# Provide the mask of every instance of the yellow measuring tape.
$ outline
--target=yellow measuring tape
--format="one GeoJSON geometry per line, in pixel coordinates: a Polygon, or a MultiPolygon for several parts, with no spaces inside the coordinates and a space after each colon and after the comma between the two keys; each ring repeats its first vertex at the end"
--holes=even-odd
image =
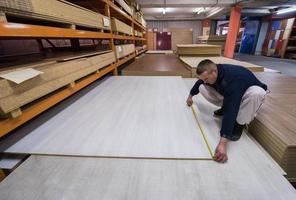
{"type": "Polygon", "coordinates": [[[191,108],[192,110],[198,125],[203,137],[206,144],[209,152],[212,158],[213,158],[214,154],[213,156],[213,152],[210,146],[205,134],[201,125],[199,121],[197,113],[192,105],[191,108]]]}

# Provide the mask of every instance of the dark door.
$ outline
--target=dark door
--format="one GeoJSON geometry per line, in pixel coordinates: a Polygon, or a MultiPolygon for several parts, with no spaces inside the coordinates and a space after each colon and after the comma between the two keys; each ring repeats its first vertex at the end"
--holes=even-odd
{"type": "Polygon", "coordinates": [[[169,32],[158,32],[157,35],[157,50],[171,50],[171,33],[169,32]]]}

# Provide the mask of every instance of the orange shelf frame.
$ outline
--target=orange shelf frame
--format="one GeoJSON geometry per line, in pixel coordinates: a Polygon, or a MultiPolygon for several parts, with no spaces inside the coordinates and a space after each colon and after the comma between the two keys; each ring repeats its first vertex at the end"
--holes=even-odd
{"type": "Polygon", "coordinates": [[[133,18],[134,24],[135,24],[143,30],[146,30],[146,28],[137,21],[134,19],[133,18]]]}
{"type": "Polygon", "coordinates": [[[109,5],[109,7],[116,11],[118,13],[125,17],[127,19],[133,22],[133,18],[127,14],[127,13],[122,10],[111,1],[109,0],[103,0],[103,2],[109,5]]]}
{"type": "Polygon", "coordinates": [[[90,31],[78,30],[66,28],[60,28],[44,26],[33,25],[14,23],[0,23],[0,37],[3,38],[83,38],[90,38],[94,39],[96,38],[109,39],[112,37],[110,33],[96,32],[90,31]]]}
{"type": "MultiPolygon", "coordinates": [[[[133,53],[111,65],[102,69],[97,73],[88,76],[78,82],[72,87],[67,87],[43,99],[41,99],[31,106],[28,107],[22,111],[22,115],[16,118],[11,118],[0,120],[0,138],[4,136],[13,130],[27,122],[53,106],[77,92],[101,77],[113,71],[113,75],[117,75],[118,67],[136,57],[136,53],[134,51],[133,53]]],[[[45,38],[60,39],[69,38],[92,39],[110,39],[112,42],[112,49],[114,49],[113,39],[127,40],[140,41],[146,41],[146,38],[140,38],[132,36],[113,35],[112,32],[108,33],[89,31],[78,30],[66,28],[58,28],[54,27],[33,25],[14,23],[4,23],[0,23],[0,38],[16,39],[31,38],[45,38]]],[[[109,18],[110,16],[110,9],[112,9],[132,22],[133,27],[135,25],[145,30],[147,29],[139,23],[132,17],[130,16],[109,0],[101,0],[106,4],[105,9],[109,18]]]]}

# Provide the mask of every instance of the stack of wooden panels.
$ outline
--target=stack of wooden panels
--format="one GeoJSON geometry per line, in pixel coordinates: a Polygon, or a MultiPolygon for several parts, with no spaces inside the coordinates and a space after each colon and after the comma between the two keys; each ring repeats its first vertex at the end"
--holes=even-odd
{"type": "Polygon", "coordinates": [[[245,67],[251,71],[254,72],[262,72],[264,71],[264,67],[256,65],[246,62],[244,62],[228,58],[224,57],[201,57],[182,56],[180,57],[179,57],[181,61],[185,63],[187,68],[190,70],[191,70],[192,76],[192,77],[196,77],[196,69],[199,63],[200,62],[205,59],[209,59],[216,63],[217,64],[228,64],[239,65],[245,67]]]}
{"type": "Polygon", "coordinates": [[[221,48],[223,48],[219,45],[198,44],[197,44],[178,44],[177,47],[177,51],[178,55],[187,55],[204,56],[221,56],[221,48]]]}
{"type": "Polygon", "coordinates": [[[136,46],[135,50],[136,48],[136,55],[138,55],[142,53],[143,51],[147,49],[147,46],[145,45],[141,46],[136,46]]]}
{"type": "Polygon", "coordinates": [[[112,29],[113,32],[117,32],[129,35],[133,35],[133,28],[130,26],[119,20],[114,17],[113,17],[111,21],[111,25],[112,29]]]}
{"type": "Polygon", "coordinates": [[[137,21],[145,27],[146,27],[146,22],[142,13],[140,12],[136,12],[135,16],[134,16],[136,20],[137,21]]]}
{"type": "Polygon", "coordinates": [[[110,30],[109,18],[106,17],[100,14],[68,2],[61,0],[51,0],[47,1],[33,0],[10,0],[6,1],[0,1],[0,11],[4,11],[3,12],[25,17],[41,19],[58,22],[76,25],[110,30]]]}
{"type": "Polygon", "coordinates": [[[249,130],[257,140],[281,166],[286,171],[288,179],[294,182],[296,181],[296,105],[296,77],[291,77],[276,73],[257,73],[256,75],[262,82],[266,83],[271,91],[267,96],[264,103],[260,109],[256,119],[251,124],[249,130]]]}
{"type": "Polygon", "coordinates": [[[171,46],[173,51],[176,52],[177,50],[177,45],[180,44],[192,44],[193,42],[193,33],[192,29],[186,28],[170,28],[162,30],[171,33],[171,46]]]}
{"type": "Polygon", "coordinates": [[[116,53],[116,58],[118,59],[126,56],[135,52],[135,45],[133,44],[125,44],[123,45],[115,45],[116,53]]]}
{"type": "Polygon", "coordinates": [[[222,47],[222,51],[224,51],[224,49],[226,41],[226,35],[216,36],[218,35],[211,35],[208,37],[207,44],[216,45],[221,45],[222,47]]]}
{"type": "Polygon", "coordinates": [[[115,0],[129,15],[133,16],[133,12],[130,6],[123,0],[115,0]]]}
{"type": "Polygon", "coordinates": [[[62,87],[73,83],[77,80],[98,70],[114,62],[115,58],[114,52],[110,52],[98,53],[89,55],[85,55],[82,57],[77,57],[64,59],[59,62],[53,61],[32,65],[28,65],[14,68],[7,71],[1,71],[0,74],[5,74],[12,71],[17,71],[28,68],[33,68],[44,73],[34,78],[28,80],[19,84],[14,83],[5,79],[0,79],[0,115],[5,116],[10,113],[29,103],[54,91],[62,87]]]}
{"type": "Polygon", "coordinates": [[[134,35],[138,37],[143,37],[143,33],[139,31],[135,30],[134,31],[134,35]]]}

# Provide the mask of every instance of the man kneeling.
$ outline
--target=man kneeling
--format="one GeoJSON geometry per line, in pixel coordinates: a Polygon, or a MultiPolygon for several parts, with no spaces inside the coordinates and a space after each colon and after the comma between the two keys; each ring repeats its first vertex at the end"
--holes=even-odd
{"type": "Polygon", "coordinates": [[[193,103],[192,97],[200,92],[208,101],[222,108],[215,111],[213,115],[222,116],[222,126],[220,132],[221,137],[219,143],[216,148],[214,158],[215,161],[223,163],[228,160],[227,153],[227,141],[237,141],[242,135],[243,128],[253,120],[266,95],[267,86],[258,80],[253,73],[244,67],[227,64],[216,64],[210,60],[207,59],[202,61],[198,64],[196,72],[199,79],[192,88],[187,99],[187,105],[191,106],[193,103]]]}

